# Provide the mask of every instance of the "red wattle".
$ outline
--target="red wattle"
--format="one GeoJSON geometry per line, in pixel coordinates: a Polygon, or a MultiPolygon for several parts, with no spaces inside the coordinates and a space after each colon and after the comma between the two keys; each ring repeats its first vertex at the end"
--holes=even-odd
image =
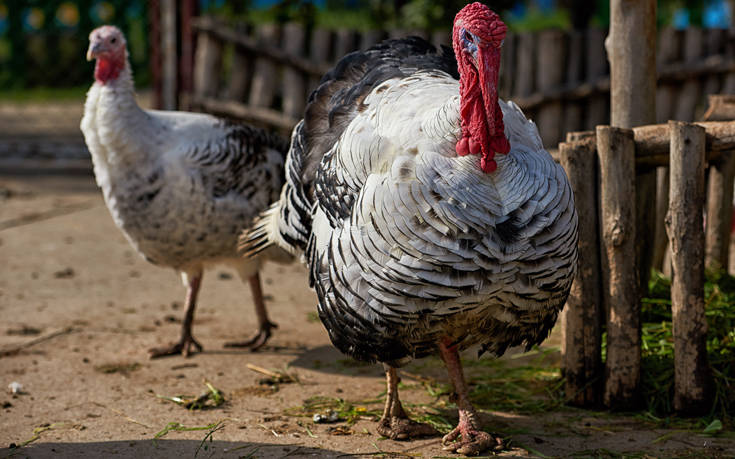
{"type": "Polygon", "coordinates": [[[465,156],[469,154],[470,150],[468,146],[468,142],[467,137],[462,137],[456,145],[456,151],[459,156],[465,156]]]}
{"type": "Polygon", "coordinates": [[[497,164],[493,159],[489,159],[484,157],[482,158],[481,159],[481,167],[482,171],[486,173],[490,173],[494,172],[497,168],[497,164]]]}
{"type": "Polygon", "coordinates": [[[469,141],[469,150],[471,154],[475,155],[481,152],[481,144],[474,139],[475,138],[470,138],[469,141]]]}

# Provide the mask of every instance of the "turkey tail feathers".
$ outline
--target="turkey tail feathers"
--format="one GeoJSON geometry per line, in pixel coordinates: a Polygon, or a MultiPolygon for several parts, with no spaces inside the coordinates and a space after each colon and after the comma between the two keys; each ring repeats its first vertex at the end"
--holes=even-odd
{"type": "Polygon", "coordinates": [[[246,257],[252,257],[274,245],[278,246],[293,256],[305,250],[309,237],[309,229],[311,225],[311,206],[308,201],[301,182],[302,167],[304,154],[302,129],[303,125],[303,120],[295,127],[292,137],[291,146],[286,161],[286,182],[281,192],[280,199],[268,209],[261,213],[252,226],[241,235],[239,241],[239,249],[241,254],[246,257]]]}

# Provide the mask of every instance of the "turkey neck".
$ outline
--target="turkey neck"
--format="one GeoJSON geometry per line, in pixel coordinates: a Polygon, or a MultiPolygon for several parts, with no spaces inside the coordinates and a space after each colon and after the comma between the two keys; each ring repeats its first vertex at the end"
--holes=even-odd
{"type": "Polygon", "coordinates": [[[122,167],[127,166],[136,167],[152,158],[148,157],[156,140],[157,124],[151,116],[139,107],[136,101],[132,73],[129,62],[125,58],[125,64],[116,77],[105,82],[96,81],[93,86],[88,96],[95,98],[93,107],[98,135],[106,154],[106,160],[111,166],[122,167]]]}

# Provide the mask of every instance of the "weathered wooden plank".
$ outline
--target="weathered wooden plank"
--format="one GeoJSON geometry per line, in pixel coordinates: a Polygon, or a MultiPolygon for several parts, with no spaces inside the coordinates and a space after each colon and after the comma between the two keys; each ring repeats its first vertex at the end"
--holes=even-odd
{"type": "Polygon", "coordinates": [[[177,110],[177,104],[178,62],[177,45],[177,3],[173,0],[160,0],[161,14],[161,40],[162,44],[161,48],[162,58],[162,109],[167,110],[177,110]]]}
{"type": "MultiPolygon", "coordinates": [[[[659,35],[657,58],[657,68],[661,68],[674,62],[678,56],[679,45],[678,40],[681,35],[677,33],[677,30],[671,27],[667,27],[662,30],[659,35]]],[[[656,123],[665,123],[672,118],[674,111],[676,87],[660,81],[657,87],[656,98],[656,123]]]]}
{"type": "MultiPolygon", "coordinates": [[[[227,93],[229,99],[237,101],[244,101],[248,96],[253,76],[254,69],[252,64],[254,57],[251,51],[237,44],[234,44],[230,76],[227,93]]],[[[239,25],[234,28],[240,34],[247,35],[247,28],[243,25],[239,25]]]]}
{"type": "Polygon", "coordinates": [[[562,357],[565,381],[565,391],[567,403],[577,406],[591,407],[599,404],[602,382],[601,345],[601,325],[602,309],[598,216],[597,163],[595,140],[594,136],[587,136],[581,141],[563,143],[559,145],[558,157],[568,176],[573,190],[578,215],[579,257],[576,275],[567,301],[561,317],[562,337],[562,357]]]}
{"type": "MultiPolygon", "coordinates": [[[[273,60],[262,57],[257,57],[254,64],[255,69],[250,92],[249,103],[255,107],[270,107],[273,103],[277,81],[277,74],[278,70],[276,64],[273,60]]],[[[277,44],[279,40],[279,30],[277,25],[273,24],[261,24],[256,29],[257,42],[263,46],[277,44]]]]}
{"type": "Polygon", "coordinates": [[[709,411],[713,394],[712,374],[707,361],[706,340],[707,328],[704,299],[704,237],[702,230],[704,195],[705,133],[703,128],[693,124],[671,121],[668,126],[671,133],[670,193],[669,210],[666,221],[672,254],[673,277],[671,290],[675,369],[674,378],[674,409],[686,415],[702,415],[709,411]]]}
{"type": "Polygon", "coordinates": [[[607,33],[604,29],[593,28],[585,32],[586,53],[585,51],[586,63],[586,80],[585,87],[594,89],[594,91],[590,91],[589,99],[587,103],[587,110],[586,121],[584,128],[588,130],[594,130],[597,125],[605,124],[609,123],[609,96],[603,94],[608,91],[610,86],[608,64],[604,43],[607,33]]]}
{"type": "Polygon", "coordinates": [[[599,125],[596,130],[597,136],[597,148],[600,160],[600,183],[603,280],[603,297],[608,314],[607,323],[607,351],[603,403],[611,409],[622,410],[637,406],[640,400],[639,386],[641,357],[640,336],[640,307],[638,289],[638,275],[636,267],[636,248],[635,201],[630,198],[635,195],[635,147],[632,130],[599,125]]]}
{"type": "Polygon", "coordinates": [[[211,17],[207,16],[196,18],[192,21],[195,29],[199,31],[205,31],[220,40],[236,44],[262,57],[284,65],[290,66],[312,75],[319,77],[325,73],[330,69],[330,65],[313,63],[310,59],[291,55],[287,53],[276,44],[270,43],[263,43],[254,38],[238,33],[235,29],[211,17]]]}
{"type": "MultiPolygon", "coordinates": [[[[513,95],[514,101],[522,97],[532,94],[534,89],[534,68],[536,35],[528,32],[517,33],[516,50],[516,74],[515,76],[516,80],[513,95]]],[[[531,108],[529,107],[522,107],[525,109],[531,108]]]]}
{"type": "MultiPolygon", "coordinates": [[[[299,118],[303,116],[306,98],[306,86],[305,75],[301,72],[292,68],[286,67],[283,71],[282,93],[283,95],[283,111],[285,115],[295,118],[299,118]]],[[[283,49],[288,53],[295,55],[302,55],[305,51],[304,46],[306,33],[304,28],[301,24],[292,22],[285,25],[283,31],[283,49]]]]}
{"type": "MultiPolygon", "coordinates": [[[[730,241],[733,206],[733,183],[735,179],[735,152],[727,152],[718,160],[711,163],[709,168],[707,200],[707,221],[705,239],[705,267],[713,269],[728,269],[730,241]]],[[[704,117],[705,120],[720,119],[735,119],[735,95],[711,95],[709,98],[710,106],[704,117]]]]}
{"type": "MultiPolygon", "coordinates": [[[[542,92],[559,87],[564,83],[566,67],[558,64],[566,60],[565,51],[566,44],[565,35],[562,31],[552,29],[540,32],[538,38],[538,48],[536,70],[537,89],[542,92]]],[[[535,120],[544,145],[546,146],[555,145],[559,142],[562,134],[561,130],[563,118],[561,101],[549,101],[540,106],[536,115],[535,120]]]]}
{"type": "Polygon", "coordinates": [[[334,52],[335,53],[333,59],[336,62],[348,53],[358,48],[355,42],[356,35],[354,30],[342,28],[337,30],[335,33],[334,52]]]}
{"type": "Polygon", "coordinates": [[[217,96],[222,54],[222,42],[214,37],[209,32],[201,31],[198,35],[195,57],[194,76],[194,94],[198,97],[212,97],[217,96]]]}
{"type": "MultiPolygon", "coordinates": [[[[584,46],[585,46],[583,33],[580,31],[572,31],[569,35],[567,64],[565,81],[566,85],[570,87],[578,85],[582,79],[583,61],[584,46]]],[[[582,114],[583,105],[579,102],[571,101],[567,101],[564,105],[563,114],[562,133],[575,131],[580,129],[583,125],[582,114]]]]}
{"type": "MultiPolygon", "coordinates": [[[[694,111],[699,100],[701,88],[700,82],[694,79],[690,79],[685,81],[676,101],[676,109],[674,115],[674,119],[682,121],[692,121],[695,115],[694,111]]],[[[684,46],[684,64],[692,63],[697,61],[701,58],[703,49],[703,29],[696,27],[690,27],[685,31],[684,46]]]]}
{"type": "MultiPolygon", "coordinates": [[[[309,56],[311,61],[319,65],[328,66],[329,58],[331,51],[333,38],[333,34],[329,29],[319,28],[313,31],[311,39],[309,56]]],[[[317,87],[322,75],[310,75],[308,86],[309,93],[317,87]]]]}

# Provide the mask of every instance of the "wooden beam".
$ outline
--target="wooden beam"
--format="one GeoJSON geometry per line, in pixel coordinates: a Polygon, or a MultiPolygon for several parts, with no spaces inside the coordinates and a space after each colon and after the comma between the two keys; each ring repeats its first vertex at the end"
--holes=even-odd
{"type": "Polygon", "coordinates": [[[177,50],[177,2],[173,0],[160,0],[161,12],[161,37],[162,69],[162,109],[167,110],[173,110],[177,109],[178,57],[177,50]]]}
{"type": "Polygon", "coordinates": [[[220,115],[267,125],[285,132],[290,132],[299,120],[289,117],[273,109],[262,107],[257,107],[245,105],[234,101],[228,101],[205,97],[191,95],[190,99],[193,107],[198,107],[204,111],[220,115]]]}
{"type": "Polygon", "coordinates": [[[284,50],[277,46],[270,45],[266,43],[260,43],[255,39],[239,33],[232,28],[210,17],[201,17],[193,19],[193,25],[197,30],[209,33],[216,37],[220,40],[234,43],[262,57],[266,57],[279,63],[290,66],[309,74],[319,77],[331,69],[331,65],[319,63],[314,63],[310,60],[302,57],[291,55],[284,50]]]}
{"type": "Polygon", "coordinates": [[[607,326],[607,351],[603,403],[611,409],[620,410],[630,409],[638,406],[640,399],[639,390],[641,355],[640,305],[639,301],[635,243],[636,242],[635,203],[631,198],[635,193],[635,172],[633,132],[627,129],[597,126],[597,147],[600,160],[600,182],[603,282],[603,296],[608,313],[607,326]]]}
{"type": "Polygon", "coordinates": [[[704,299],[704,235],[702,231],[704,196],[705,132],[703,128],[689,123],[670,121],[671,140],[670,189],[669,209],[666,219],[666,226],[672,253],[673,276],[671,293],[672,299],[672,318],[674,341],[675,373],[674,378],[674,410],[687,415],[701,415],[707,413],[711,406],[713,381],[707,359],[706,340],[707,328],[704,299]]]}

